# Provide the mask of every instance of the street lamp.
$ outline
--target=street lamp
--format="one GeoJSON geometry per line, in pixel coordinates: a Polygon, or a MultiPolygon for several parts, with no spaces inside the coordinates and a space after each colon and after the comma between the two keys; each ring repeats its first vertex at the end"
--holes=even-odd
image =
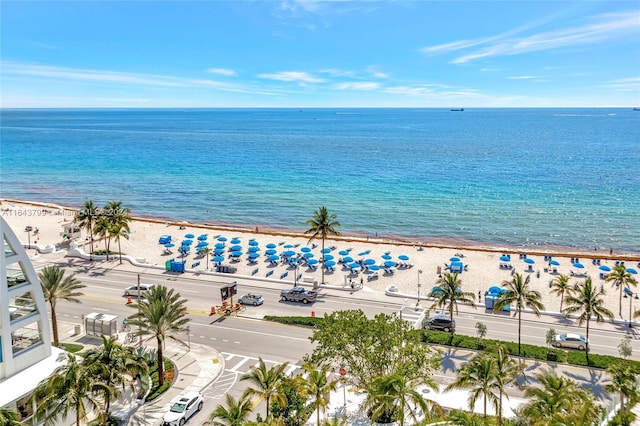
{"type": "Polygon", "coordinates": [[[423,271],[420,269],[418,269],[418,279],[417,283],[418,295],[418,304],[420,300],[420,290],[421,288],[420,277],[423,271]]]}
{"type": "Polygon", "coordinates": [[[637,300],[640,298],[638,294],[638,292],[634,292],[629,289],[630,288],[625,287],[623,291],[625,293],[623,297],[629,299],[629,320],[628,327],[631,328],[632,326],[632,301],[634,298],[637,300]]]}
{"type": "Polygon", "coordinates": [[[25,228],[25,232],[27,232],[28,238],[28,248],[30,248],[30,234],[33,229],[32,226],[26,226],[25,228]]]}

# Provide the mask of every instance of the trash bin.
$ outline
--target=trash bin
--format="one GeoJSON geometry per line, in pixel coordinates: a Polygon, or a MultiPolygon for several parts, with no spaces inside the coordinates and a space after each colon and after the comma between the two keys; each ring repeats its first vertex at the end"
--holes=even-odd
{"type": "Polygon", "coordinates": [[[81,332],[81,326],[80,324],[76,324],[74,327],[74,333],[75,335],[79,335],[81,332]]]}

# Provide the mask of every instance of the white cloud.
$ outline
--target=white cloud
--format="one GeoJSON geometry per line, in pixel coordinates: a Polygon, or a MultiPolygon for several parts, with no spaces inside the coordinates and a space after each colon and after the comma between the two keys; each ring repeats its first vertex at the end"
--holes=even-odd
{"type": "Polygon", "coordinates": [[[230,69],[220,68],[211,68],[207,69],[208,74],[209,73],[227,76],[234,76],[236,75],[236,71],[230,69]]]}
{"type": "Polygon", "coordinates": [[[470,49],[480,46],[485,46],[479,49],[455,58],[451,63],[458,64],[464,64],[478,59],[498,56],[515,55],[532,52],[556,49],[566,47],[591,44],[619,37],[637,37],[637,31],[640,26],[640,10],[600,15],[592,18],[590,23],[581,26],[565,28],[517,38],[511,36],[533,26],[530,24],[495,36],[472,40],[463,40],[420,49],[424,53],[436,53],[470,49]]]}
{"type": "Polygon", "coordinates": [[[538,76],[524,75],[522,76],[515,76],[507,77],[507,79],[514,80],[524,80],[532,79],[536,79],[540,78],[538,76]]]}
{"type": "Polygon", "coordinates": [[[342,83],[339,83],[333,86],[337,90],[358,90],[362,91],[375,90],[380,88],[380,84],[376,82],[346,82],[342,83]]]}
{"type": "Polygon", "coordinates": [[[640,91],[640,77],[634,77],[630,78],[613,80],[604,84],[604,87],[612,89],[618,91],[625,91],[623,92],[632,91],[636,92],[640,91]]]}
{"type": "Polygon", "coordinates": [[[316,71],[319,72],[317,73],[328,74],[335,77],[355,77],[356,75],[355,71],[336,69],[338,68],[329,68],[325,69],[323,69],[316,71]]]}
{"type": "Polygon", "coordinates": [[[281,81],[290,82],[313,83],[320,83],[324,81],[324,80],[313,76],[306,72],[290,71],[281,71],[283,72],[271,73],[266,73],[257,75],[260,78],[281,81]]]}

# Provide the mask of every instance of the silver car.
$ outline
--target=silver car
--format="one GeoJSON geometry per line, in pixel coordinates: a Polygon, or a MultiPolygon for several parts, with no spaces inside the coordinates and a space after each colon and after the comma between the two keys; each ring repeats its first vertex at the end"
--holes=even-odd
{"type": "Polygon", "coordinates": [[[249,293],[242,296],[238,299],[238,303],[245,305],[251,305],[255,306],[262,305],[264,302],[263,296],[257,294],[249,293]]]}
{"type": "Polygon", "coordinates": [[[564,334],[557,335],[555,339],[554,346],[558,348],[564,347],[567,348],[571,348],[580,350],[584,350],[587,348],[589,341],[585,336],[573,333],[562,333],[564,334]]]}

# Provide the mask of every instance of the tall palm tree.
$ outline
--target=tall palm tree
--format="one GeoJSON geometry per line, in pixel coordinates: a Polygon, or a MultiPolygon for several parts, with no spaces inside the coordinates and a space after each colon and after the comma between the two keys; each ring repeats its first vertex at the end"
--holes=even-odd
{"type": "MultiPolygon", "coordinates": [[[[102,345],[89,350],[85,355],[84,362],[89,370],[94,376],[98,377],[110,387],[123,386],[130,382],[133,388],[133,378],[139,376],[148,374],[148,368],[147,364],[139,359],[135,353],[133,348],[128,346],[124,346],[113,339],[103,335],[102,338],[102,345]]],[[[105,394],[105,412],[109,413],[110,410],[111,394],[105,394]]],[[[119,396],[119,392],[114,396],[119,396]]]]}
{"type": "Polygon", "coordinates": [[[209,420],[204,423],[205,425],[212,426],[244,426],[247,422],[248,416],[252,413],[253,403],[248,392],[245,391],[241,397],[237,400],[229,393],[226,394],[226,407],[221,405],[217,406],[215,410],[210,415],[209,420]]]}
{"type": "Polygon", "coordinates": [[[306,394],[312,398],[311,405],[317,412],[317,425],[320,425],[320,411],[326,412],[326,408],[329,404],[329,400],[325,399],[325,395],[337,389],[337,380],[328,380],[329,372],[329,368],[327,365],[323,365],[318,368],[309,363],[305,363],[303,366],[303,370],[308,374],[305,382],[306,386],[306,394]]]}
{"type": "Polygon", "coordinates": [[[471,389],[468,400],[471,410],[473,410],[476,402],[481,395],[483,398],[483,414],[485,419],[487,414],[487,403],[490,401],[497,413],[499,409],[499,401],[498,396],[504,388],[502,382],[498,377],[496,364],[496,360],[492,356],[488,356],[487,353],[481,353],[474,356],[470,361],[466,363],[458,370],[455,381],[446,387],[445,391],[456,389],[471,389]]]}
{"type": "Polygon", "coordinates": [[[0,409],[0,425],[11,426],[26,426],[26,423],[21,422],[20,419],[21,418],[20,413],[16,411],[9,408],[4,407],[0,409]]]}
{"type": "Polygon", "coordinates": [[[498,382],[496,385],[499,393],[498,400],[498,409],[497,414],[498,426],[502,426],[502,401],[504,395],[508,398],[505,389],[505,387],[516,382],[517,375],[522,372],[524,368],[524,364],[520,364],[514,361],[509,355],[508,349],[503,345],[498,345],[495,349],[489,356],[493,357],[495,361],[496,374],[495,377],[498,382]]]}
{"type": "Polygon", "coordinates": [[[115,238],[118,244],[118,248],[120,264],[122,263],[121,238],[129,239],[130,232],[130,228],[129,224],[131,220],[130,209],[122,207],[122,201],[111,201],[106,204],[105,211],[107,212],[110,224],[109,231],[109,235],[111,238],[115,238]]]}
{"type": "Polygon", "coordinates": [[[522,274],[516,273],[511,281],[503,281],[502,285],[507,291],[501,294],[494,305],[494,311],[501,311],[505,306],[513,304],[516,312],[513,314],[518,316],[518,357],[521,353],[521,317],[522,311],[526,308],[532,309],[539,318],[540,312],[544,307],[541,302],[541,296],[540,292],[533,290],[529,287],[530,281],[530,276],[528,276],[524,280],[522,274]]]}
{"type": "Polygon", "coordinates": [[[92,255],[94,248],[93,242],[94,230],[94,226],[97,218],[99,214],[98,211],[98,207],[90,200],[86,200],[77,214],[75,219],[81,229],[86,229],[88,232],[90,240],[90,252],[92,255]]]}
{"type": "Polygon", "coordinates": [[[259,358],[258,365],[253,367],[250,371],[242,376],[240,380],[249,382],[253,387],[247,389],[248,395],[258,395],[258,401],[264,399],[266,403],[266,415],[265,417],[268,421],[271,400],[276,401],[281,405],[286,405],[286,399],[284,395],[280,390],[280,386],[286,376],[285,372],[288,367],[288,363],[277,365],[268,369],[261,357],[259,358]]]}
{"type": "Polygon", "coordinates": [[[111,236],[111,223],[109,217],[105,215],[100,215],[96,220],[94,227],[94,233],[99,237],[104,239],[105,244],[106,260],[109,261],[110,248],[111,236]]]}
{"type": "Polygon", "coordinates": [[[59,339],[56,310],[56,305],[58,300],[63,300],[74,303],[82,303],[77,297],[84,295],[79,290],[85,287],[75,276],[75,274],[65,277],[65,271],[58,266],[54,265],[44,267],[38,275],[42,288],[45,301],[49,303],[51,314],[51,320],[53,335],[53,345],[57,346],[59,343],[59,339]]]}
{"type": "Polygon", "coordinates": [[[583,389],[574,380],[558,375],[551,371],[544,371],[535,375],[540,386],[526,387],[525,396],[530,400],[518,410],[525,419],[536,425],[560,424],[591,424],[589,422],[575,420],[585,417],[592,421],[598,417],[599,409],[593,396],[583,389]]]}
{"type": "Polygon", "coordinates": [[[155,285],[147,292],[143,293],[144,299],[138,301],[137,307],[138,312],[129,317],[128,324],[138,329],[132,333],[136,336],[146,337],[150,339],[155,338],[157,346],[157,368],[159,385],[162,386],[164,382],[164,360],[163,353],[164,343],[167,338],[171,339],[186,346],[184,342],[173,335],[186,332],[189,320],[187,316],[186,299],[181,299],[180,293],[161,285],[155,285]]]}
{"type": "Polygon", "coordinates": [[[75,426],[80,426],[81,421],[87,420],[88,416],[92,411],[101,412],[101,403],[94,395],[113,392],[112,388],[98,380],[89,372],[84,364],[80,363],[74,354],[67,353],[66,364],[58,367],[50,377],[42,381],[35,389],[30,398],[37,406],[35,417],[40,420],[44,420],[45,424],[55,424],[58,418],[66,419],[71,412],[75,413],[75,426]]]}
{"type": "Polygon", "coordinates": [[[619,314],[622,318],[622,297],[623,291],[625,287],[637,286],[637,281],[630,272],[628,272],[623,264],[620,264],[615,266],[611,272],[609,272],[605,278],[605,282],[611,282],[613,286],[618,287],[619,291],[619,314]]]}
{"type": "Polygon", "coordinates": [[[206,257],[206,263],[205,263],[207,271],[209,267],[208,268],[209,262],[208,264],[209,259],[209,255],[212,254],[213,250],[212,251],[211,247],[206,246],[201,250],[201,254],[204,254],[206,257]]]}
{"type": "Polygon", "coordinates": [[[560,313],[563,309],[563,304],[565,297],[565,295],[569,295],[573,290],[570,284],[570,277],[566,275],[560,274],[553,280],[551,293],[556,295],[560,297],[561,304],[560,305],[560,313]]]}
{"type": "Polygon", "coordinates": [[[628,402],[639,396],[640,392],[637,387],[638,374],[627,362],[612,364],[606,369],[611,378],[611,382],[604,387],[609,393],[618,392],[620,396],[620,410],[624,412],[629,410],[629,404],[625,404],[625,396],[628,402]]]}
{"type": "MultiPolygon", "coordinates": [[[[309,240],[310,243],[315,238],[321,237],[322,242],[322,254],[324,252],[326,236],[333,235],[337,236],[341,234],[336,229],[342,225],[336,220],[337,215],[333,214],[330,214],[325,206],[321,207],[313,213],[313,218],[306,221],[306,223],[310,228],[304,234],[312,234],[309,240]]],[[[324,268],[322,268],[322,279],[321,283],[324,284],[324,268]]]]}
{"type": "MultiPolygon", "coordinates": [[[[453,321],[454,310],[458,314],[458,302],[469,304],[475,309],[475,303],[474,294],[471,292],[466,292],[462,291],[462,283],[458,273],[446,273],[436,281],[437,289],[433,290],[430,296],[435,298],[434,302],[429,310],[433,310],[437,307],[448,309],[450,320],[453,321]]],[[[451,333],[453,333],[453,329],[451,329],[451,333]]]]}
{"type": "MultiPolygon", "coordinates": [[[[582,284],[580,284],[575,292],[566,299],[567,305],[564,310],[566,317],[574,313],[579,313],[578,322],[579,326],[586,322],[586,337],[588,342],[589,336],[589,326],[592,317],[595,317],[596,322],[600,322],[604,321],[605,317],[612,319],[614,315],[611,311],[604,307],[604,289],[597,290],[593,285],[591,278],[587,277],[582,284]]],[[[586,352],[587,365],[589,362],[589,357],[590,345],[587,343],[586,352]]]]}
{"type": "Polygon", "coordinates": [[[397,416],[400,425],[404,426],[405,422],[405,418],[408,414],[413,423],[417,423],[417,413],[410,407],[414,406],[419,409],[425,414],[425,418],[429,419],[432,411],[436,410],[442,412],[441,407],[435,402],[430,400],[426,400],[423,396],[416,388],[419,384],[424,384],[437,391],[437,385],[431,380],[425,381],[421,379],[412,379],[405,375],[398,372],[395,372],[387,375],[376,377],[372,382],[368,390],[368,395],[364,404],[365,408],[371,413],[371,420],[374,421],[380,420],[385,422],[397,416]]]}

